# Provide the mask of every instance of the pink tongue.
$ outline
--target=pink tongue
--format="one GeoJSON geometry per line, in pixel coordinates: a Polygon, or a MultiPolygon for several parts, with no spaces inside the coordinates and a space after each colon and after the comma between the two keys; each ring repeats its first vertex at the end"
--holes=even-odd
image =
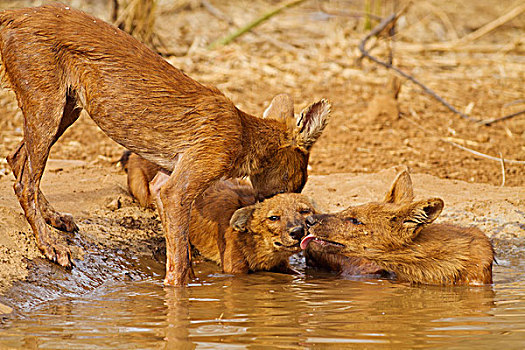
{"type": "Polygon", "coordinates": [[[305,236],[302,240],[300,244],[301,249],[305,250],[311,240],[314,240],[316,237],[312,234],[308,234],[310,235],[305,236]]]}

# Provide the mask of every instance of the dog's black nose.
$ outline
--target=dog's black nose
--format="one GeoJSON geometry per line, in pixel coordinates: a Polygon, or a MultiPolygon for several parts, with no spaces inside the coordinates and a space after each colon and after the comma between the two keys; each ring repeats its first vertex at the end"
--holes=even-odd
{"type": "Polygon", "coordinates": [[[308,227],[310,227],[316,224],[317,222],[314,216],[308,216],[306,219],[306,223],[308,227]]]}
{"type": "Polygon", "coordinates": [[[302,226],[298,226],[293,228],[292,228],[289,233],[290,236],[295,240],[300,240],[304,235],[304,229],[302,226]]]}

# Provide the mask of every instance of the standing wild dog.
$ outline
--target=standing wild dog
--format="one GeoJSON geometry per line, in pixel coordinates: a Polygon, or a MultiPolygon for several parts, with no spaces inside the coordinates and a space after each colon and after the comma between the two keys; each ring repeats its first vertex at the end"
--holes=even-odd
{"type": "Polygon", "coordinates": [[[336,214],[314,215],[308,218],[309,227],[309,235],[302,240],[301,245],[302,249],[310,249],[308,244],[317,246],[310,255],[314,260],[317,253],[335,254],[366,259],[395,274],[398,280],[414,283],[441,285],[449,285],[488,284],[492,283],[492,265],[494,258],[493,248],[485,233],[474,227],[461,227],[449,224],[435,224],[431,223],[440,215],[444,204],[441,199],[435,198],[413,202],[413,192],[411,179],[407,171],[403,171],[397,177],[383,202],[365,204],[348,208],[336,214]]]}
{"type": "MultiPolygon", "coordinates": [[[[304,195],[293,193],[279,194],[256,204],[255,191],[247,181],[232,179],[219,181],[212,185],[202,194],[196,198],[191,211],[189,238],[191,244],[202,256],[219,264],[226,273],[243,273],[261,271],[271,271],[287,273],[294,273],[288,262],[290,256],[301,251],[300,242],[306,231],[306,217],[315,213],[313,205],[304,195]]],[[[157,203],[158,210],[162,213],[163,207],[159,197],[159,189],[169,177],[161,172],[157,174],[158,169],[155,165],[135,154],[126,152],[120,161],[128,174],[128,184],[130,192],[142,206],[150,206],[152,200],[157,203]]]]}
{"type": "MultiPolygon", "coordinates": [[[[136,154],[129,151],[124,151],[119,162],[124,170],[127,174],[127,179],[128,189],[131,195],[138,201],[140,206],[146,208],[153,207],[154,199],[150,191],[150,183],[158,172],[165,171],[158,165],[151,162],[136,154]]],[[[294,107],[293,100],[290,95],[283,93],[275,96],[272,100],[270,104],[263,113],[263,118],[283,120],[293,120],[294,116],[294,107]]],[[[252,193],[253,189],[250,187],[248,192],[252,193]]],[[[163,183],[166,181],[164,177],[163,183]]]]}
{"type": "Polygon", "coordinates": [[[242,112],[216,88],[204,86],[189,77],[132,37],[101,20],[63,5],[49,5],[40,7],[4,11],[0,13],[0,54],[4,81],[15,93],[24,117],[24,136],[18,147],[7,157],[16,179],[15,192],[36,237],[38,246],[46,257],[64,266],[71,266],[71,253],[63,238],[46,224],[65,231],[78,230],[71,216],[57,213],[40,191],[40,182],[51,147],[84,109],[103,131],[113,140],[171,173],[170,178],[159,194],[167,213],[161,217],[167,245],[165,285],[186,285],[190,273],[188,234],[191,207],[196,197],[221,178],[250,176],[258,199],[266,198],[281,192],[300,192],[306,181],[309,150],[325,127],[330,106],[324,99],[306,108],[297,120],[261,119],[242,112]]]}

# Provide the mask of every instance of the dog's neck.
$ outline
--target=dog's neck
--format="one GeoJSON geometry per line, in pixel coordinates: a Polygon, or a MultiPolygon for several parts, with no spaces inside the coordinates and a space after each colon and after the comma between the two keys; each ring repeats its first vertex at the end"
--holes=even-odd
{"type": "Polygon", "coordinates": [[[250,232],[245,232],[243,233],[239,233],[237,243],[243,255],[244,259],[248,266],[250,271],[254,272],[259,271],[269,271],[286,261],[289,255],[283,254],[273,251],[272,247],[264,246],[265,242],[261,239],[257,239],[257,234],[250,232]]]}
{"type": "Polygon", "coordinates": [[[270,162],[280,148],[286,141],[287,129],[285,124],[272,119],[264,119],[253,116],[243,112],[239,111],[240,120],[242,125],[242,150],[233,169],[232,177],[243,177],[255,174],[261,169],[265,167],[266,163],[270,162]]]}

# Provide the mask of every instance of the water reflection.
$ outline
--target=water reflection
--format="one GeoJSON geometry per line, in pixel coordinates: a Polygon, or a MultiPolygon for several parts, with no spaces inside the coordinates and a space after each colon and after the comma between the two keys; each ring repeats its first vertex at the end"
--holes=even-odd
{"type": "Polygon", "coordinates": [[[384,280],[343,280],[331,275],[308,271],[309,277],[264,273],[235,277],[223,275],[211,264],[200,264],[196,272],[198,280],[186,289],[163,288],[161,277],[157,276],[147,280],[106,285],[79,298],[63,299],[45,305],[21,318],[9,320],[0,328],[0,347],[31,348],[92,348],[125,349],[132,348],[159,349],[221,349],[280,347],[289,349],[350,347],[385,348],[399,347],[410,348],[470,348],[474,346],[491,348],[504,343],[505,349],[522,348],[525,337],[525,278],[523,272],[514,270],[510,267],[497,267],[494,286],[476,287],[415,287],[384,280]],[[512,274],[514,278],[508,281],[507,274],[512,274]]]}
{"type": "MultiPolygon", "coordinates": [[[[192,343],[199,348],[216,347],[220,344],[234,345],[247,348],[267,345],[302,348],[320,344],[337,346],[343,343],[402,344],[412,346],[435,344],[440,338],[444,340],[458,335],[465,337],[492,334],[489,326],[493,317],[495,292],[491,286],[481,287],[417,287],[376,280],[349,281],[327,277],[319,279],[268,274],[233,277],[212,275],[202,279],[202,284],[191,287],[190,295],[182,301],[176,297],[168,302],[168,314],[178,315],[176,329],[185,327],[183,321],[187,322],[188,330],[168,339],[177,342],[170,345],[179,346],[180,342],[192,343]]],[[[167,324],[175,325],[174,319],[168,319],[167,324]]]]}
{"type": "Polygon", "coordinates": [[[195,345],[189,338],[190,319],[189,312],[189,299],[190,291],[186,289],[164,288],[164,304],[167,310],[164,325],[165,329],[164,339],[167,349],[194,349],[195,345]]]}

